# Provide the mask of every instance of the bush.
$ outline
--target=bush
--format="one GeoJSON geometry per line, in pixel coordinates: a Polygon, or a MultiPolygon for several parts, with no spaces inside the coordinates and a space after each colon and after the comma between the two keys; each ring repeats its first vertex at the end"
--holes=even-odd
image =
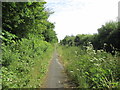
{"type": "Polygon", "coordinates": [[[2,50],[2,54],[3,52],[2,59],[3,57],[2,63],[3,65],[2,70],[3,84],[3,88],[30,88],[34,87],[35,88],[40,87],[42,83],[42,79],[45,74],[47,69],[48,63],[52,55],[53,49],[52,45],[46,42],[47,41],[42,41],[36,38],[37,39],[30,39],[32,40],[27,39],[23,39],[20,41],[14,43],[10,45],[4,45],[3,43],[2,50]],[[36,74],[36,76],[34,75],[32,74],[36,74]],[[46,56],[47,54],[47,58],[46,56]]]}
{"type": "Polygon", "coordinates": [[[59,46],[62,48],[59,48],[64,64],[65,67],[69,77],[75,82],[77,87],[80,88],[119,88],[120,86],[120,69],[119,71],[120,65],[119,61],[120,57],[117,54],[113,56],[109,53],[106,52],[102,50],[96,50],[98,51],[93,50],[93,48],[92,44],[88,44],[90,45],[86,47],[88,49],[82,49],[79,47],[67,47],[59,46]]]}

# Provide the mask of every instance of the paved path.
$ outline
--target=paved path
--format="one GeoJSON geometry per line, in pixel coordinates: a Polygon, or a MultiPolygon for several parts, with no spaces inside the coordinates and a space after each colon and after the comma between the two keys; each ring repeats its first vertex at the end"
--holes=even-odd
{"type": "Polygon", "coordinates": [[[59,61],[58,55],[56,50],[55,50],[52,61],[51,62],[49,68],[48,73],[45,84],[45,86],[44,84],[45,88],[64,88],[64,84],[65,82],[66,76],[63,71],[64,71],[64,69],[60,62],[59,61]]]}

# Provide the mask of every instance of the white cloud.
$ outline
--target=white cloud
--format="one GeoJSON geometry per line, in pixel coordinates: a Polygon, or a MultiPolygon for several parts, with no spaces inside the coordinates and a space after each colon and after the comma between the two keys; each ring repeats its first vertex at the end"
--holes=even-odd
{"type": "Polygon", "coordinates": [[[48,2],[47,7],[52,8],[55,13],[54,14],[50,16],[49,20],[56,23],[55,26],[55,30],[58,35],[59,40],[60,39],[62,39],[67,35],[74,35],[82,33],[96,33],[98,28],[99,28],[106,22],[111,20],[115,20],[117,18],[118,14],[118,1],[120,0],[45,0],[48,2]]]}

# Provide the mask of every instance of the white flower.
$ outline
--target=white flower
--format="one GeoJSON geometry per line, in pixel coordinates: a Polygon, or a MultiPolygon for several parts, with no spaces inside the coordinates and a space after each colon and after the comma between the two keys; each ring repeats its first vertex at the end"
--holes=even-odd
{"type": "Polygon", "coordinates": [[[74,71],[69,71],[72,73],[74,71]]]}
{"type": "Polygon", "coordinates": [[[100,66],[100,64],[93,64],[96,66],[100,66]]]}

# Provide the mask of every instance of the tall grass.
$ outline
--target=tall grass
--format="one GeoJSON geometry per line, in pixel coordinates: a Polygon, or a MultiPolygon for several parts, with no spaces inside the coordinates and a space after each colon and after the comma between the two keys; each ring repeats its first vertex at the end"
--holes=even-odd
{"type": "Polygon", "coordinates": [[[120,64],[119,59],[120,61],[120,57],[119,53],[116,52],[116,56],[115,54],[114,56],[109,53],[106,52],[102,50],[96,50],[98,51],[93,50],[93,48],[92,44],[89,44],[89,46],[85,47],[87,49],[83,49],[79,47],[77,47],[59,46],[58,50],[62,59],[64,63],[65,68],[68,75],[74,82],[78,88],[120,88],[120,64]]]}
{"type": "Polygon", "coordinates": [[[4,45],[4,43],[3,42],[2,49],[2,63],[3,67],[2,68],[2,85],[3,89],[8,88],[39,88],[41,85],[44,77],[47,70],[48,64],[52,55],[53,51],[53,46],[45,41],[42,41],[38,39],[28,40],[30,39],[23,39],[20,41],[12,43],[14,44],[8,45],[4,45]]]}

